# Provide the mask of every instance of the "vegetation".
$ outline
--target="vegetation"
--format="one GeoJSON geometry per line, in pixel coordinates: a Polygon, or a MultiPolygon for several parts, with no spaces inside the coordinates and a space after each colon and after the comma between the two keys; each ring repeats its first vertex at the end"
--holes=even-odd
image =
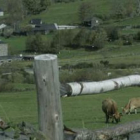
{"type": "MultiPolygon", "coordinates": [[[[43,20],[43,22],[49,23],[80,25],[85,20],[91,18],[93,16],[98,17],[102,21],[98,28],[92,29],[88,27],[79,26],[82,28],[71,30],[66,30],[51,32],[46,35],[36,34],[35,35],[19,36],[12,35],[13,30],[9,29],[5,30],[3,36],[5,36],[0,38],[9,45],[9,55],[30,54],[53,53],[57,54],[58,58],[58,63],[61,67],[60,72],[60,82],[63,83],[78,81],[100,81],[102,80],[140,73],[140,27],[139,8],[136,0],[117,0],[119,1],[111,0],[96,0],[98,1],[88,0],[84,1],[78,0],[55,0],[51,5],[49,0],[34,0],[34,4],[32,0],[19,0],[17,4],[11,10],[9,5],[14,5],[18,0],[5,0],[4,6],[6,15],[5,18],[0,18],[0,22],[4,22],[12,26],[14,25],[21,26],[23,32],[30,30],[27,25],[30,19],[35,18],[39,18],[43,20]],[[111,76],[107,74],[111,72],[111,76]]],[[[32,70],[33,66],[33,61],[21,61],[15,62],[0,65],[0,95],[1,93],[0,104],[1,109],[0,111],[1,117],[8,121],[17,122],[26,121],[31,123],[37,127],[37,109],[36,94],[34,76],[26,71],[26,67],[32,70]]],[[[130,97],[139,97],[139,87],[130,87],[128,88],[108,92],[104,94],[100,95],[81,96],[65,98],[61,98],[62,103],[63,117],[64,124],[69,127],[76,128],[82,128],[95,129],[103,127],[113,126],[116,124],[105,124],[105,119],[104,114],[101,109],[101,103],[103,99],[110,97],[117,101],[120,113],[121,111],[121,107],[125,105],[130,97]]],[[[121,123],[123,123],[139,119],[139,115],[133,115],[127,116],[128,115],[123,116],[121,123]]]]}
{"type": "Polygon", "coordinates": [[[51,1],[49,0],[34,0],[36,1],[28,0],[23,0],[23,6],[24,4],[26,11],[27,9],[27,14],[38,14],[44,10],[46,10],[51,3],[51,1]]]}

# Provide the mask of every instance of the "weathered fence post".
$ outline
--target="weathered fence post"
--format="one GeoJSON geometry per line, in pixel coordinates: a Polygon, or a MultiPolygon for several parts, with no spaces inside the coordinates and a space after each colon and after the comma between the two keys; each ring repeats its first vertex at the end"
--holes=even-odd
{"type": "Polygon", "coordinates": [[[47,54],[45,55],[39,55],[34,58],[34,70],[36,82],[37,92],[38,108],[39,128],[42,132],[50,138],[50,140],[63,140],[63,129],[62,114],[60,96],[59,77],[57,60],[57,56],[55,55],[47,54]]]}

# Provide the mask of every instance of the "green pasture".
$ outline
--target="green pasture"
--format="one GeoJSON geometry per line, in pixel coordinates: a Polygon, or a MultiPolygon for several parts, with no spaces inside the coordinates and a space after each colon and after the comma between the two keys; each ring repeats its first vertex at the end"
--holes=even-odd
{"type": "Polygon", "coordinates": [[[106,13],[107,15],[111,12],[110,11],[111,0],[105,0],[107,1],[101,0],[96,1],[90,0],[78,0],[74,2],[64,3],[52,3],[52,5],[45,11],[40,14],[31,16],[26,19],[23,23],[24,24],[30,23],[29,22],[29,20],[35,18],[41,18],[43,22],[48,23],[66,24],[79,24],[80,22],[79,23],[78,13],[79,7],[82,2],[91,2],[91,4],[93,8],[93,15],[96,14],[101,14],[105,15],[106,13]]]}
{"type": "MultiPolygon", "coordinates": [[[[105,116],[103,112],[102,111],[101,106],[102,100],[106,99],[107,98],[112,98],[117,102],[118,106],[119,112],[121,112],[121,107],[125,105],[131,97],[139,97],[140,92],[140,88],[138,87],[127,87],[129,88],[125,88],[117,90],[99,94],[91,95],[75,96],[71,97],[61,98],[63,117],[63,121],[65,125],[71,128],[77,128],[96,129],[106,127],[114,126],[117,125],[116,123],[112,124],[113,123],[106,124],[105,121],[105,116]]],[[[32,91],[9,93],[1,93],[0,96],[1,96],[0,101],[0,117],[4,119],[7,122],[11,121],[9,122],[20,123],[21,121],[25,121],[28,122],[32,124],[36,127],[38,126],[37,111],[37,102],[36,91],[32,91]]],[[[135,120],[139,120],[139,114],[134,114],[130,115],[124,115],[121,120],[120,124],[121,124],[135,120]]]]}
{"type": "MultiPolygon", "coordinates": [[[[131,63],[138,64],[140,63],[140,46],[139,42],[135,42],[131,45],[128,45],[124,46],[120,44],[116,41],[116,42],[107,43],[104,48],[98,51],[85,51],[85,49],[73,49],[75,50],[69,49],[64,49],[60,51],[60,54],[58,54],[58,60],[60,65],[69,64],[76,64],[81,62],[85,62],[98,63],[102,60],[107,60],[111,63],[116,64],[122,63],[131,64],[131,63]]],[[[26,37],[13,37],[6,39],[2,38],[2,40],[8,43],[9,47],[9,51],[11,55],[15,54],[19,55],[21,53],[25,53],[25,45],[26,37]]]]}
{"type": "Polygon", "coordinates": [[[114,21],[110,23],[111,25],[120,26],[135,26],[139,25],[140,21],[140,17],[133,17],[134,18],[119,19],[121,20],[114,21]]]}
{"type": "Polygon", "coordinates": [[[111,63],[114,64],[118,64],[122,63],[127,64],[140,64],[140,48],[139,43],[134,43],[134,45],[123,46],[121,45],[117,45],[113,43],[114,44],[109,43],[111,44],[106,44],[106,46],[102,49],[98,51],[85,51],[84,49],[70,50],[64,50],[60,51],[60,54],[58,54],[58,60],[60,65],[66,64],[76,64],[81,62],[98,63],[102,60],[107,60],[111,63]]]}
{"type": "Polygon", "coordinates": [[[5,39],[7,38],[1,38],[4,42],[8,43],[9,51],[9,52],[11,55],[23,53],[25,50],[25,45],[26,37],[20,36],[22,37],[18,36],[14,36],[16,37],[12,37],[5,39]]]}

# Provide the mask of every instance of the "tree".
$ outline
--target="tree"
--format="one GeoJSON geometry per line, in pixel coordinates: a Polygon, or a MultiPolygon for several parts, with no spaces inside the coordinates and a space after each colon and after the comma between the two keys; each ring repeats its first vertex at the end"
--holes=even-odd
{"type": "Polygon", "coordinates": [[[13,28],[12,28],[8,26],[8,27],[5,28],[3,32],[3,36],[6,38],[9,38],[13,33],[13,28]]]}
{"type": "Polygon", "coordinates": [[[60,31],[56,32],[56,33],[53,37],[51,44],[51,52],[53,53],[57,53],[62,49],[65,44],[64,33],[64,31],[60,31]]]}
{"type": "Polygon", "coordinates": [[[40,34],[36,34],[36,35],[29,36],[26,41],[26,50],[28,51],[39,52],[37,53],[43,52],[44,48],[44,43],[41,35],[40,34]]]}
{"type": "Polygon", "coordinates": [[[26,42],[26,51],[34,51],[34,49],[32,45],[33,40],[34,42],[34,37],[35,36],[31,35],[27,37],[26,42]]]}
{"type": "Polygon", "coordinates": [[[86,39],[86,44],[91,45],[93,45],[95,39],[96,33],[95,31],[91,30],[88,34],[87,41],[86,39]]]}
{"type": "Polygon", "coordinates": [[[99,29],[101,30],[97,31],[95,37],[93,45],[94,45],[94,48],[98,50],[99,49],[103,48],[107,39],[107,35],[105,31],[103,29],[99,29]]]}
{"type": "Polygon", "coordinates": [[[37,33],[36,35],[31,35],[27,37],[26,44],[26,51],[34,52],[39,53],[58,53],[60,49],[60,47],[58,43],[54,41],[56,40],[54,38],[52,42],[49,41],[51,40],[44,40],[41,34],[37,33]]]}
{"type": "Polygon", "coordinates": [[[27,10],[28,14],[38,14],[42,11],[47,9],[47,8],[51,3],[51,1],[49,0],[23,0],[23,2],[27,10]]]}
{"type": "Polygon", "coordinates": [[[135,0],[136,8],[136,13],[139,17],[140,13],[140,0],[135,0]]]}
{"type": "Polygon", "coordinates": [[[77,34],[73,40],[73,42],[76,46],[77,44],[77,47],[80,47],[85,45],[86,44],[87,30],[83,28],[83,29],[80,30],[77,34]]]}
{"type": "Polygon", "coordinates": [[[119,32],[117,27],[113,26],[110,26],[105,28],[107,35],[109,41],[113,41],[119,39],[119,32]]]}
{"type": "Polygon", "coordinates": [[[91,19],[93,15],[92,12],[92,4],[89,2],[84,2],[80,5],[79,9],[79,13],[78,11],[80,22],[82,23],[87,19],[91,19]]]}
{"type": "Polygon", "coordinates": [[[46,10],[46,9],[50,4],[51,6],[51,1],[49,0],[40,0],[40,5],[41,9],[40,7],[41,11],[46,10]]]}
{"type": "Polygon", "coordinates": [[[125,17],[126,13],[125,9],[125,5],[124,0],[119,0],[115,1],[117,0],[112,0],[111,14],[113,17],[117,18],[121,18],[125,17]]]}
{"type": "Polygon", "coordinates": [[[135,15],[136,9],[135,1],[133,0],[126,0],[125,5],[126,12],[126,16],[131,17],[135,15]]]}
{"type": "Polygon", "coordinates": [[[23,20],[25,16],[25,10],[23,5],[22,0],[6,0],[4,1],[5,3],[6,10],[8,14],[8,16],[6,18],[6,22],[11,25],[14,25],[23,20]]]}

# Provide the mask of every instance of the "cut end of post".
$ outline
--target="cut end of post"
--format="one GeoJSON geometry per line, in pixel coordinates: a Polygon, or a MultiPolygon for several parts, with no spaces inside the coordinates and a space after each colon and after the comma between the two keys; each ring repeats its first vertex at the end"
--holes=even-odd
{"type": "Polygon", "coordinates": [[[49,54],[43,54],[41,55],[35,56],[34,59],[37,60],[46,60],[44,61],[48,60],[52,60],[57,59],[57,55],[49,54]]]}

